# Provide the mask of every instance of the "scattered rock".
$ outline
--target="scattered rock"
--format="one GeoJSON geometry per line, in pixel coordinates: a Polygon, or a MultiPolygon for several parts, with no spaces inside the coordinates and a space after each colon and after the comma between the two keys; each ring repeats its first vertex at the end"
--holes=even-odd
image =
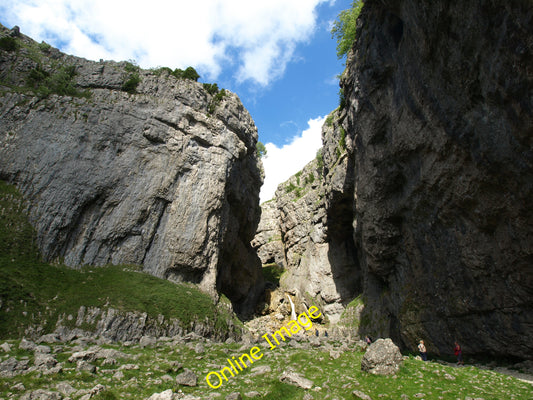
{"type": "Polygon", "coordinates": [[[172,361],[170,364],[174,372],[176,372],[183,368],[183,363],[176,361],[172,361]]]}
{"type": "Polygon", "coordinates": [[[10,352],[12,347],[12,345],[6,342],[4,342],[0,347],[4,352],[10,352]]]}
{"type": "Polygon", "coordinates": [[[356,390],[351,393],[355,396],[355,398],[362,400],[372,400],[372,398],[368,395],[360,391],[356,390]]]}
{"type": "Polygon", "coordinates": [[[256,391],[252,391],[250,392],[245,393],[245,396],[248,398],[254,398],[262,395],[258,392],[256,391]]]}
{"type": "Polygon", "coordinates": [[[65,382],[61,382],[56,385],[56,389],[62,394],[68,396],[77,391],[74,389],[69,383],[65,382]]]}
{"type": "Polygon", "coordinates": [[[279,378],[280,381],[283,382],[293,385],[297,386],[304,389],[310,389],[313,387],[313,383],[311,380],[307,379],[296,373],[291,371],[284,371],[280,377],[279,378]]]}
{"type": "Polygon", "coordinates": [[[12,357],[0,363],[0,376],[11,377],[27,369],[28,367],[29,361],[27,360],[18,361],[16,358],[12,357]]]}
{"type": "Polygon", "coordinates": [[[225,400],[242,400],[242,397],[240,393],[238,392],[233,392],[225,397],[225,400]]]}
{"type": "Polygon", "coordinates": [[[180,385],[191,386],[197,386],[197,377],[195,373],[189,369],[185,369],[185,371],[180,374],[179,373],[176,377],[176,383],[180,385]]]}
{"type": "Polygon", "coordinates": [[[339,351],[334,350],[330,350],[329,354],[331,359],[336,359],[340,358],[341,354],[341,352],[339,351]]]}
{"type": "Polygon", "coordinates": [[[260,375],[271,372],[272,370],[270,366],[268,365],[261,365],[263,366],[253,367],[251,370],[251,376],[255,376],[260,375]]]}
{"type": "Polygon", "coordinates": [[[13,390],[20,391],[24,391],[26,390],[25,386],[21,383],[18,383],[13,386],[12,387],[13,390]]]}
{"type": "Polygon", "coordinates": [[[172,389],[168,389],[160,393],[155,393],[151,395],[148,399],[149,400],[172,400],[176,397],[175,396],[173,392],[172,389]]]}
{"type": "Polygon", "coordinates": [[[203,344],[200,341],[199,344],[198,342],[194,348],[194,350],[197,354],[201,354],[205,352],[205,348],[203,344]]]}
{"type": "Polygon", "coordinates": [[[108,366],[117,365],[117,360],[113,358],[106,358],[102,363],[101,365],[104,366],[108,366]]]}
{"type": "Polygon", "coordinates": [[[53,367],[48,369],[44,369],[43,372],[44,375],[50,375],[62,373],[63,369],[62,365],[58,363],[57,365],[53,367]]]}
{"type": "Polygon", "coordinates": [[[447,373],[445,375],[444,373],[444,378],[448,380],[455,380],[457,379],[453,376],[447,373]]]}
{"type": "Polygon", "coordinates": [[[399,367],[402,361],[402,356],[398,347],[393,343],[391,339],[387,338],[388,339],[379,339],[370,345],[361,362],[361,370],[378,375],[394,375],[399,371],[399,367]]]}
{"type": "Polygon", "coordinates": [[[35,347],[34,350],[37,353],[48,354],[52,351],[50,347],[45,345],[39,345],[35,347]]]}
{"type": "Polygon", "coordinates": [[[88,349],[90,350],[81,351],[73,353],[69,358],[68,361],[72,363],[80,360],[91,361],[95,361],[96,359],[96,353],[94,350],[88,349]]]}
{"type": "Polygon", "coordinates": [[[124,373],[120,370],[116,372],[113,376],[114,379],[120,380],[124,378],[124,373]]]}
{"type": "Polygon", "coordinates": [[[23,350],[34,351],[37,345],[32,341],[26,340],[24,337],[19,344],[19,349],[23,350]]]}
{"type": "Polygon", "coordinates": [[[102,384],[98,384],[90,390],[90,394],[93,396],[95,396],[106,390],[105,386],[102,385],[102,384]]]}
{"type": "Polygon", "coordinates": [[[62,397],[59,393],[55,392],[48,391],[41,389],[39,389],[34,391],[27,393],[20,397],[20,400],[60,400],[63,398],[62,397]]]}
{"type": "Polygon", "coordinates": [[[34,365],[39,368],[42,368],[49,369],[53,367],[57,364],[57,361],[52,355],[40,353],[35,353],[34,361],[34,365]]]}
{"type": "Polygon", "coordinates": [[[37,342],[40,343],[47,343],[51,344],[60,342],[60,338],[54,333],[50,334],[47,334],[40,337],[37,342]]]}
{"type": "Polygon", "coordinates": [[[119,370],[138,370],[140,368],[139,365],[133,364],[125,364],[120,367],[119,366],[119,370]]]}
{"type": "Polygon", "coordinates": [[[139,342],[139,346],[142,348],[155,346],[157,342],[157,341],[154,337],[146,336],[142,336],[139,342]]]}
{"type": "Polygon", "coordinates": [[[96,367],[95,365],[90,363],[87,361],[83,360],[79,360],[77,363],[76,368],[78,371],[85,371],[91,373],[95,373],[96,371],[96,367]]]}

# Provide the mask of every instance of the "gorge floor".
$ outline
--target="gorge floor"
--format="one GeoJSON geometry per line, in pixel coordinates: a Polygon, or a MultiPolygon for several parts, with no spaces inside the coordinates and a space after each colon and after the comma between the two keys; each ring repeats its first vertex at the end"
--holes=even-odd
{"type": "Polygon", "coordinates": [[[3,342],[0,352],[0,399],[35,398],[60,399],[146,399],[155,394],[171,390],[172,398],[195,399],[225,399],[231,395],[243,398],[282,399],[350,399],[355,391],[366,394],[373,399],[497,399],[530,399],[532,392],[532,384],[501,373],[468,365],[460,368],[441,362],[422,362],[410,356],[405,357],[399,373],[389,377],[369,375],[361,371],[360,364],[364,352],[356,342],[342,343],[331,339],[306,336],[291,339],[272,351],[264,351],[264,357],[226,382],[217,389],[210,388],[205,379],[209,371],[218,370],[227,365],[227,360],[264,344],[252,342],[216,343],[191,335],[179,338],[147,339],[137,343],[110,344],[82,338],[66,343],[39,343],[16,340],[3,342]],[[307,389],[279,380],[288,374],[311,381],[311,388],[307,389]]]}

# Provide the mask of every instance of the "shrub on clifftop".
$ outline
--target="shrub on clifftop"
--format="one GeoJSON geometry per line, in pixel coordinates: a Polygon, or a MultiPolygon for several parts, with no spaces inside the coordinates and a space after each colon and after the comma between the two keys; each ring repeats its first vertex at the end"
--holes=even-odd
{"type": "Polygon", "coordinates": [[[363,0],[354,0],[351,8],[343,11],[338,15],[338,19],[335,21],[331,30],[332,35],[337,41],[337,55],[339,59],[343,58],[351,48],[356,38],[356,22],[363,5],[363,0]]]}

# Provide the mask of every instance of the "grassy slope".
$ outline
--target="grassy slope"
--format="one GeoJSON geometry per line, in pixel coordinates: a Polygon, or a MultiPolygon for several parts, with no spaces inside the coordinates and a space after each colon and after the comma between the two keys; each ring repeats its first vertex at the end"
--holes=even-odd
{"type": "Polygon", "coordinates": [[[22,197],[14,187],[0,181],[0,337],[4,338],[20,336],[28,325],[35,323],[44,324],[48,331],[53,331],[58,316],[62,314],[76,314],[80,306],[108,307],[124,311],[132,311],[145,312],[154,317],[161,314],[168,318],[178,318],[186,327],[193,320],[213,321],[218,330],[224,330],[232,316],[221,307],[217,308],[208,296],[192,286],[174,284],[134,270],[134,267],[116,266],[101,268],[86,268],[75,270],[62,266],[54,266],[41,261],[35,243],[35,232],[27,221],[22,197]]]}

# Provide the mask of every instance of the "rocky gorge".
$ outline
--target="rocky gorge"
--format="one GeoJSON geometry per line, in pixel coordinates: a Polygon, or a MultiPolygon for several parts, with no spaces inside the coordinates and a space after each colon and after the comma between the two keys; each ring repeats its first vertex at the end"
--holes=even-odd
{"type": "MultiPolygon", "coordinates": [[[[36,243],[45,261],[80,269],[84,266],[137,265],[146,273],[175,282],[196,285],[218,302],[226,296],[239,316],[247,321],[245,341],[253,340],[315,304],[325,314],[318,332],[320,339],[304,338],[304,350],[333,343],[321,360],[334,366],[340,356],[344,367],[357,358],[356,340],[365,335],[390,338],[405,351],[413,351],[422,337],[431,355],[450,356],[456,339],[469,355],[533,359],[533,243],[532,239],[533,111],[533,10],[528,2],[497,4],[367,0],[358,21],[357,37],[341,78],[341,106],[329,115],[322,129],[323,146],[316,159],[278,188],[274,200],[258,206],[262,174],[256,147],[257,132],[252,119],[235,94],[187,79],[167,69],[143,70],[128,62],[90,61],[63,54],[44,43],[38,44],[15,29],[1,28],[0,35],[15,47],[0,49],[0,180],[14,184],[23,195],[30,221],[36,232],[36,243]],[[278,282],[265,288],[260,264],[276,264],[284,271],[278,282]],[[343,359],[336,351],[338,338],[349,341],[351,354],[343,359]]],[[[96,328],[95,337],[54,326],[63,341],[138,341],[147,336],[172,336],[176,346],[196,334],[218,340],[242,340],[241,332],[209,337],[201,320],[184,329],[175,319],[124,313],[100,306],[77,308],[69,314],[77,329],[92,323],[96,328]]],[[[195,350],[188,363],[199,363],[203,372],[216,368],[193,343],[182,351],[195,350]]],[[[303,371],[326,386],[329,381],[312,365],[303,371]]],[[[165,386],[165,365],[151,384],[165,386]]],[[[286,346],[298,349],[302,341],[294,339],[286,346]]],[[[83,374],[69,361],[72,374],[83,374]]],[[[214,345],[222,358],[229,352],[214,345]]],[[[8,362],[5,369],[19,366],[8,362]]]]}
{"type": "Polygon", "coordinates": [[[281,256],[269,256],[270,263],[282,257],[286,270],[280,281],[280,291],[298,294],[308,306],[305,293],[316,294],[333,322],[349,311],[357,334],[391,338],[404,349],[416,350],[416,343],[423,337],[431,354],[451,354],[455,339],[462,343],[465,351],[474,354],[533,359],[533,267],[531,231],[533,220],[531,208],[533,173],[533,77],[530,70],[533,63],[533,10],[529,2],[451,4],[440,1],[425,3],[408,0],[386,1],[367,0],[358,19],[357,37],[341,78],[341,107],[329,116],[323,128],[323,147],[319,160],[323,168],[314,187],[298,184],[310,170],[317,171],[316,162],[281,185],[276,193],[274,217],[274,222],[259,225],[279,225],[281,256]],[[353,300],[356,310],[345,307],[353,300]]]}

